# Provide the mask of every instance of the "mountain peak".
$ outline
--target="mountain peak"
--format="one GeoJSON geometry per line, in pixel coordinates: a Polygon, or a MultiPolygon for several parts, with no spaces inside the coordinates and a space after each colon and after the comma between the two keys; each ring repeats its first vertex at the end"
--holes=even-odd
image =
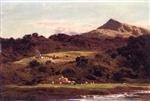
{"type": "Polygon", "coordinates": [[[146,34],[150,34],[150,31],[146,29],[132,25],[126,24],[127,23],[122,23],[118,21],[113,19],[109,19],[106,23],[96,29],[84,34],[84,35],[90,37],[88,36],[93,37],[108,36],[114,37],[119,36],[123,37],[136,36],[134,37],[146,34]]]}
{"type": "Polygon", "coordinates": [[[111,18],[111,20],[110,18],[107,22],[107,24],[114,23],[120,23],[120,22],[116,20],[111,18]]]}
{"type": "Polygon", "coordinates": [[[117,30],[118,32],[119,28],[123,25],[122,23],[118,21],[113,19],[109,19],[106,23],[99,27],[98,29],[106,29],[117,30]]]}

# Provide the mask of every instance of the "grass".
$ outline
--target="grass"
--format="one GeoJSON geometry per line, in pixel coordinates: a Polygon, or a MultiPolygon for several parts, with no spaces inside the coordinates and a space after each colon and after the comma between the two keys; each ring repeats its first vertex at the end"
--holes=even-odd
{"type": "Polygon", "coordinates": [[[42,55],[44,56],[48,56],[42,59],[42,58],[37,59],[37,58],[34,57],[36,56],[21,59],[21,60],[13,62],[16,64],[26,65],[31,61],[34,59],[35,59],[39,62],[41,63],[45,63],[45,62],[50,60],[54,63],[58,63],[65,62],[74,61],[76,57],[81,56],[85,56],[90,58],[94,57],[97,52],[95,51],[68,51],[64,52],[56,52],[45,54],[42,55]],[[58,58],[56,58],[51,60],[51,59],[47,57],[54,57],[54,56],[58,58]]]}
{"type": "Polygon", "coordinates": [[[24,89],[30,89],[28,90],[37,89],[42,89],[57,88],[72,88],[79,89],[92,90],[96,90],[101,89],[99,90],[104,89],[112,89],[118,87],[123,87],[121,88],[128,87],[139,87],[143,88],[150,89],[150,84],[134,84],[118,83],[106,83],[98,84],[94,84],[90,83],[92,84],[78,84],[74,85],[68,84],[41,84],[29,86],[23,85],[24,86],[10,85],[5,86],[6,88],[17,89],[21,89],[19,90],[24,89]]]}

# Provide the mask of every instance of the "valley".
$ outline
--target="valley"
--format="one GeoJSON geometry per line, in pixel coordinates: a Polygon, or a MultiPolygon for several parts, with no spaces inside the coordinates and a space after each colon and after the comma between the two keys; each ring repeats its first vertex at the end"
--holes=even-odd
{"type": "Polygon", "coordinates": [[[38,96],[42,98],[46,96],[51,98],[53,94],[54,98],[63,96],[63,97],[75,95],[104,95],[115,94],[125,92],[135,91],[142,90],[150,90],[150,46],[150,35],[149,31],[142,28],[126,24],[111,19],[100,27],[89,32],[78,34],[80,35],[68,35],[64,33],[60,33],[52,35],[47,38],[37,33],[29,34],[25,35],[21,38],[13,39],[15,38],[0,38],[2,46],[0,57],[0,81],[1,87],[0,98],[17,99],[23,99],[34,98],[38,96]]]}

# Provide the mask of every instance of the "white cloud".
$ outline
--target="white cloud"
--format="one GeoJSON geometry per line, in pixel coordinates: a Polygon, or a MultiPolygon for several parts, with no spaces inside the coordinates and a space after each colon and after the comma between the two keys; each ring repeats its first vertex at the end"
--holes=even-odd
{"type": "Polygon", "coordinates": [[[71,33],[75,32],[76,33],[82,33],[88,31],[89,31],[96,28],[97,26],[94,25],[96,24],[92,24],[92,26],[90,22],[90,24],[87,24],[83,22],[83,23],[78,21],[66,20],[54,20],[43,19],[36,21],[32,22],[33,27],[38,29],[40,30],[44,30],[46,35],[47,36],[51,35],[55,33],[64,32],[62,33],[67,33],[67,34],[71,32],[71,33]]]}

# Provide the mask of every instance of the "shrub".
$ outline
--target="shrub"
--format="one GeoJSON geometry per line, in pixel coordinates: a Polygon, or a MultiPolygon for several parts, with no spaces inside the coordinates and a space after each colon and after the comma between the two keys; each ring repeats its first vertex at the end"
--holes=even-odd
{"type": "Polygon", "coordinates": [[[32,67],[37,67],[41,65],[37,60],[33,60],[29,62],[29,66],[32,67]]]}
{"type": "Polygon", "coordinates": [[[120,81],[124,76],[121,72],[117,72],[113,74],[113,79],[117,81],[120,81]]]}
{"type": "Polygon", "coordinates": [[[88,59],[86,57],[82,56],[78,57],[76,59],[76,65],[80,67],[86,66],[88,63],[88,59]]]}
{"type": "Polygon", "coordinates": [[[103,69],[97,66],[95,66],[91,69],[93,69],[93,75],[98,76],[102,76],[103,72],[102,74],[103,71],[101,70],[103,69]]]}
{"type": "Polygon", "coordinates": [[[114,52],[114,53],[111,54],[111,58],[115,59],[118,55],[118,54],[114,52]]]}
{"type": "Polygon", "coordinates": [[[40,83],[40,80],[35,78],[35,79],[30,80],[32,81],[27,81],[23,84],[26,85],[32,85],[40,83]]]}
{"type": "Polygon", "coordinates": [[[62,74],[63,75],[69,77],[71,77],[75,75],[76,73],[74,72],[76,71],[70,68],[67,68],[65,69],[61,72],[62,74]]]}
{"type": "Polygon", "coordinates": [[[101,76],[105,77],[106,76],[108,72],[105,68],[106,67],[104,67],[100,65],[92,65],[94,66],[90,66],[92,67],[88,70],[90,74],[91,74],[97,77],[103,77],[101,76]]]}
{"type": "Polygon", "coordinates": [[[48,72],[48,70],[46,66],[42,65],[40,67],[39,65],[38,71],[40,72],[44,72],[44,73],[48,72]]]}
{"type": "Polygon", "coordinates": [[[102,58],[102,55],[100,54],[96,54],[95,57],[97,59],[102,58]]]}
{"type": "Polygon", "coordinates": [[[91,74],[88,74],[86,77],[87,79],[92,80],[96,80],[96,76],[91,74]]]}
{"type": "Polygon", "coordinates": [[[44,63],[47,65],[53,63],[51,62],[53,61],[49,60],[44,63]]]}

